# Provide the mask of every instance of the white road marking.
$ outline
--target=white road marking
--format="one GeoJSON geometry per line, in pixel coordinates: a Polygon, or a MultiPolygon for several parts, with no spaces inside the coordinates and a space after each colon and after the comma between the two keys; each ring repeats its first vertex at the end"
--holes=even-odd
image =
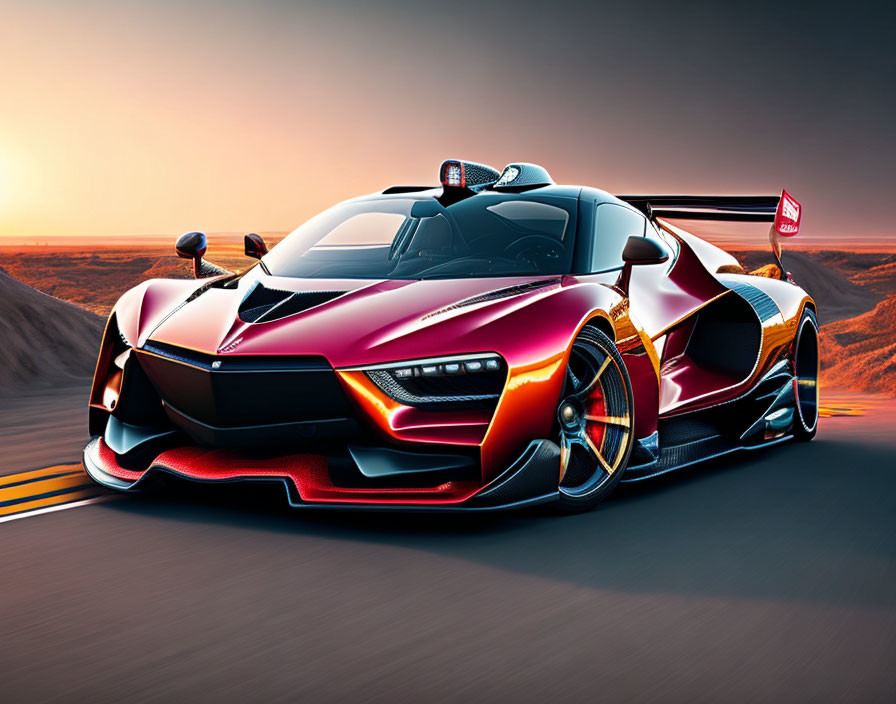
{"type": "Polygon", "coordinates": [[[0,517],[0,523],[31,517],[42,514],[65,510],[121,498],[121,497],[113,495],[105,495],[58,505],[50,506],[36,509],[3,517],[0,517]]]}

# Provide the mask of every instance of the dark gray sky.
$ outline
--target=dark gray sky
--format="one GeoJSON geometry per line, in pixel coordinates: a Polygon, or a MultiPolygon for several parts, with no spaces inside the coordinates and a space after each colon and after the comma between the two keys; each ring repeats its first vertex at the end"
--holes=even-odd
{"type": "Polygon", "coordinates": [[[805,205],[804,230],[808,236],[866,238],[894,235],[889,211],[894,193],[896,66],[894,10],[886,3],[690,2],[408,2],[197,2],[85,0],[81,3],[0,1],[7,20],[0,29],[0,76],[6,89],[0,117],[0,191],[6,152],[6,218],[0,192],[0,232],[174,232],[201,226],[208,230],[287,229],[335,201],[397,182],[433,182],[441,159],[458,156],[500,166],[515,160],[541,162],[559,182],[589,184],[617,192],[775,193],[784,185],[805,205]],[[20,182],[33,189],[16,194],[20,182]]]}

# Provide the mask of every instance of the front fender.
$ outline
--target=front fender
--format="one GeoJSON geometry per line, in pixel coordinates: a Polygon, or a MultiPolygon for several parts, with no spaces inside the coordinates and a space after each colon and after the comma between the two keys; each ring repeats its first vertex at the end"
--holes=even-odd
{"type": "Polygon", "coordinates": [[[120,331],[132,346],[140,346],[164,318],[199,288],[208,284],[208,280],[151,279],[142,283],[123,294],[113,308],[112,313],[116,318],[120,331]]]}

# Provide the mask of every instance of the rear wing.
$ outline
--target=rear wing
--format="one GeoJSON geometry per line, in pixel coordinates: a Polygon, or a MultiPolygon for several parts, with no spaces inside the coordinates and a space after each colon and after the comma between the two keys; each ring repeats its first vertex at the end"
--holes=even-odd
{"type": "Polygon", "coordinates": [[[758,222],[774,222],[781,196],[706,196],[684,195],[619,195],[618,198],[628,203],[649,217],[681,218],[699,220],[758,222]]]}
{"type": "Polygon", "coordinates": [[[800,203],[783,189],[780,196],[705,196],[683,195],[623,195],[617,196],[652,219],[658,217],[721,221],[762,222],[772,223],[769,229],[769,238],[782,281],[791,277],[783,268],[779,236],[789,237],[798,234],[802,209],[800,203]]]}

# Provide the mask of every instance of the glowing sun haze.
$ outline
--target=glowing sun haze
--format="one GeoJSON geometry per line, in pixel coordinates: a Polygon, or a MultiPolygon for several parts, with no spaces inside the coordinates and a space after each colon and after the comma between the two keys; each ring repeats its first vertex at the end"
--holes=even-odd
{"type": "Polygon", "coordinates": [[[891,235],[889,201],[894,185],[894,57],[885,30],[889,19],[857,4],[788,9],[785,3],[752,3],[735,10],[718,3],[620,3],[316,2],[11,2],[0,0],[0,235],[172,234],[192,229],[286,231],[334,202],[396,183],[433,183],[442,158],[463,157],[502,166],[513,159],[542,163],[559,182],[595,185],[616,192],[776,193],[785,184],[805,205],[804,229],[810,236],[862,238],[891,235]]]}

